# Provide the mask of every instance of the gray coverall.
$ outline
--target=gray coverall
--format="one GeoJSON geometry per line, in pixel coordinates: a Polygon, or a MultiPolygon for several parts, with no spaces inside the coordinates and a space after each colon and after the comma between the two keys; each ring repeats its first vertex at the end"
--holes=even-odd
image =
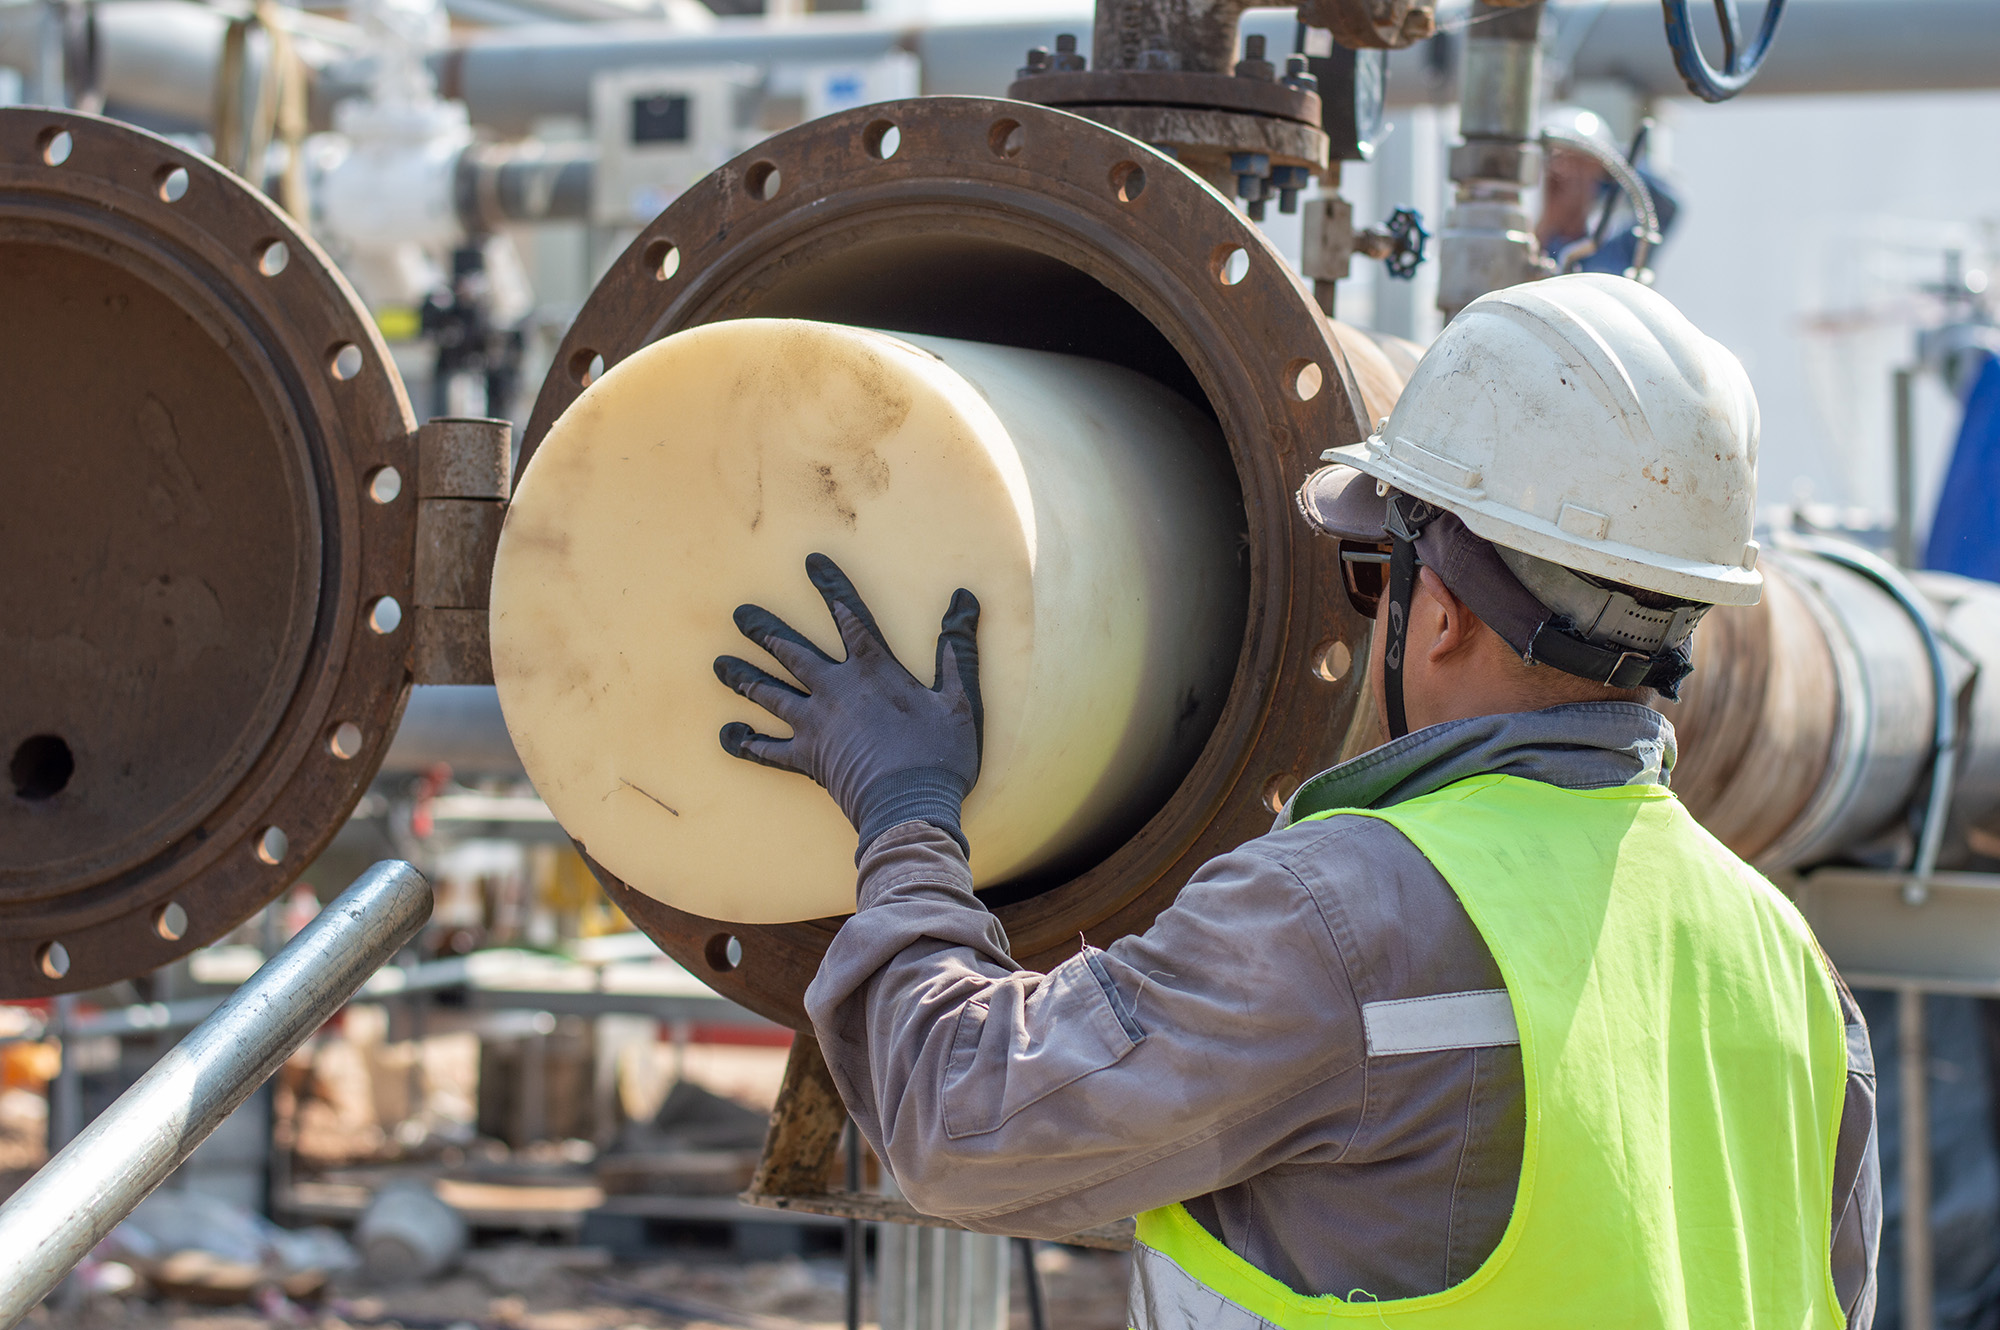
{"type": "MultiPolygon", "coordinates": [[[[839,930],[806,999],[835,1081],[862,1131],[917,1209],[985,1231],[1052,1238],[1177,1201],[1238,1256],[1302,1293],[1404,1298],[1436,1292],[1467,1279],[1495,1248],[1511,1215],[1523,1150],[1524,1088],[1518,1045],[1368,1056],[1362,1011],[1364,1004],[1504,987],[1493,958],[1445,880],[1399,831],[1378,819],[1343,815],[1288,828],[1280,828],[1206,864],[1147,932],[1080,953],[1043,975],[1018,968],[998,920],[972,894],[966,861],[953,839],[924,822],[905,823],[879,837],[860,861],[859,911],[839,930]]],[[[1675,756],[1672,726],[1656,712],[1631,703],[1592,703],[1434,725],[1342,767],[1343,806],[1384,807],[1478,773],[1499,772],[1578,789],[1665,781],[1675,756]]],[[[1865,1024],[1838,982],[1849,1025],[1849,1071],[1832,1194],[1832,1273],[1851,1327],[1872,1324],[1881,1211],[1872,1061],[1865,1024]]]]}

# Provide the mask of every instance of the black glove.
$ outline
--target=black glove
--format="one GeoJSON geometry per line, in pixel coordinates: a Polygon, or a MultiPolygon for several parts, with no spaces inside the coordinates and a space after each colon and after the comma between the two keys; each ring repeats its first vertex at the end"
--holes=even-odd
{"type": "Polygon", "coordinates": [[[733,620],[746,637],[770,653],[808,689],[804,693],[736,657],[720,656],[713,666],[720,681],[793,728],[793,738],[780,740],[755,732],[749,724],[731,722],[719,732],[722,746],[730,755],[808,776],[827,788],[859,833],[861,853],[885,830],[912,820],[930,821],[969,849],[960,826],[962,802],[977,780],[981,763],[983,712],[979,693],[976,636],[979,606],[973,594],[961,587],[952,596],[937,644],[935,683],[926,688],[896,659],[855,588],[832,560],[817,552],[806,559],[807,575],[824,598],[845,647],[846,659],[836,662],[770,612],[753,604],[738,607],[733,620]]]}

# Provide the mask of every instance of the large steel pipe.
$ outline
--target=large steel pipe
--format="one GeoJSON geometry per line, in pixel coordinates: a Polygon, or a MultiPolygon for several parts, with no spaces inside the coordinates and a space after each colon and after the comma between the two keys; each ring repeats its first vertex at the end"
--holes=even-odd
{"type": "MultiPolygon", "coordinates": [[[[1244,527],[1227,535],[1248,591],[1226,693],[1205,743],[1140,825],[1082,863],[988,893],[1025,964],[1049,964],[1073,952],[1079,932],[1100,943],[1146,925],[1202,862],[1266,830],[1274,802],[1334,759],[1358,697],[1353,670],[1367,632],[1341,595],[1336,550],[1297,522],[1291,492],[1325,448],[1364,432],[1349,362],[1297,277],[1242,214],[1170,159],[1091,122],[1056,110],[988,99],[928,98],[846,112],[780,135],[700,182],[640,235],[586,304],[563,347],[524,436],[521,476],[535,475],[535,450],[589,382],[672,332],[725,319],[790,318],[1088,357],[1124,368],[1208,419],[1226,451],[1220,500],[1241,505],[1244,527]]],[[[787,1024],[803,1021],[800,999],[837,921],[740,925],[662,904],[600,867],[600,875],[627,914],[726,995],[787,1024]]],[[[711,679],[694,678],[701,700],[728,701],[711,679]]]]}
{"type": "MultiPolygon", "coordinates": [[[[539,115],[590,115],[590,76],[599,70],[734,62],[862,62],[905,50],[919,55],[925,93],[998,95],[1010,84],[1023,52],[1066,30],[1088,35],[1089,23],[1078,18],[908,27],[882,22],[831,20],[691,33],[655,24],[508,30],[471,39],[438,58],[443,87],[467,101],[475,121],[504,133],[525,134],[539,115]]],[[[1989,0],[1802,0],[1788,13],[1771,58],[1743,96],[2000,87],[2000,24],[1994,24],[1989,0]]],[[[1665,39],[1658,0],[1551,4],[1558,51],[1569,53],[1569,77],[1630,81],[1652,96],[1685,96],[1665,39]]],[[[1391,53],[1386,93],[1392,105],[1457,101],[1455,58],[1464,41],[1455,34],[1391,53]]],[[[1263,35],[1271,51],[1290,51],[1296,29],[1291,14],[1266,8],[1243,16],[1241,33],[1263,35]]],[[[1176,8],[1222,9],[1181,0],[1176,8]]]]}
{"type": "MultiPolygon", "coordinates": [[[[605,69],[724,64],[862,63],[913,50],[920,58],[927,93],[997,95],[1009,85],[1026,48],[1047,44],[1058,30],[1088,27],[1078,19],[910,26],[880,21],[833,19],[693,31],[665,22],[523,26],[473,38],[434,59],[445,93],[467,101],[475,123],[501,134],[528,136],[537,117],[590,115],[591,79],[605,69]]],[[[2000,31],[1987,0],[1820,0],[1794,5],[1769,61],[1744,96],[1990,88],[2000,85],[2000,31]]],[[[100,80],[112,110],[173,128],[200,129],[209,123],[225,17],[177,0],[125,0],[97,7],[100,80]]],[[[1683,95],[1664,36],[1657,0],[1618,1],[1553,5],[1559,50],[1568,53],[1572,78],[1625,80],[1651,96],[1683,95]]],[[[1457,101],[1450,36],[1391,53],[1387,97],[1392,105],[1457,101]]],[[[365,63],[336,57],[338,29],[306,16],[315,25],[305,54],[314,68],[313,122],[323,127],[336,100],[366,91],[365,63]]],[[[21,5],[0,9],[0,63],[34,76],[43,6],[21,5]]],[[[1242,33],[1264,35],[1272,50],[1290,50],[1292,16],[1268,10],[1244,17],[1242,33]]]]}
{"type": "MultiPolygon", "coordinates": [[[[1759,606],[1715,610],[1696,634],[1696,668],[1680,705],[1666,709],[1682,741],[1674,788],[1705,826],[1733,848],[1766,870],[1801,868],[1841,858],[1912,860],[1917,817],[1928,805],[1939,736],[1939,706],[1924,625],[1881,584],[1845,561],[1868,562],[1858,551],[1842,559],[1804,548],[1767,553],[1765,595],[1759,606]]],[[[1947,682],[1949,801],[1941,846],[1946,864],[1961,858],[2000,813],[2000,621],[2000,587],[1944,575],[1920,574],[1918,606],[1940,643],[1947,682]]]]}
{"type": "Polygon", "coordinates": [[[12,1330],[115,1225],[149,1194],[428,920],[433,905],[429,884],[410,864],[387,860],[369,869],[0,1208],[0,1330],[12,1330]]]}

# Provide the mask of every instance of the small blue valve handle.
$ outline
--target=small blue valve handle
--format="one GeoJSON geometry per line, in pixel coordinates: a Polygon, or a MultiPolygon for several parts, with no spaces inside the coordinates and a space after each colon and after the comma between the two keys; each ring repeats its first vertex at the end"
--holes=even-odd
{"type": "Polygon", "coordinates": [[[1418,266],[1424,261],[1429,233],[1423,226],[1420,214],[1413,208],[1398,208],[1392,214],[1386,225],[1387,233],[1395,240],[1395,249],[1383,260],[1389,276],[1404,280],[1413,279],[1418,266]]]}

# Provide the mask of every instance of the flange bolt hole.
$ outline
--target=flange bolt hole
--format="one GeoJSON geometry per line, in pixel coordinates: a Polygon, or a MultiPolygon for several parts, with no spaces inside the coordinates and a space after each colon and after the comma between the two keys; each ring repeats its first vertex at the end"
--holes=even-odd
{"type": "Polygon", "coordinates": [[[40,802],[52,798],[66,788],[75,771],[74,756],[67,742],[57,734],[30,735],[16,747],[8,766],[15,796],[25,801],[40,802]]]}
{"type": "Polygon", "coordinates": [[[865,129],[863,137],[864,146],[869,155],[879,160],[887,160],[893,157],[900,146],[900,128],[888,120],[876,120],[865,129]]]}
{"type": "Polygon", "coordinates": [[[709,939],[704,948],[704,957],[710,968],[719,973],[727,973],[739,967],[743,959],[744,952],[741,940],[733,934],[717,934],[709,939]]]}

